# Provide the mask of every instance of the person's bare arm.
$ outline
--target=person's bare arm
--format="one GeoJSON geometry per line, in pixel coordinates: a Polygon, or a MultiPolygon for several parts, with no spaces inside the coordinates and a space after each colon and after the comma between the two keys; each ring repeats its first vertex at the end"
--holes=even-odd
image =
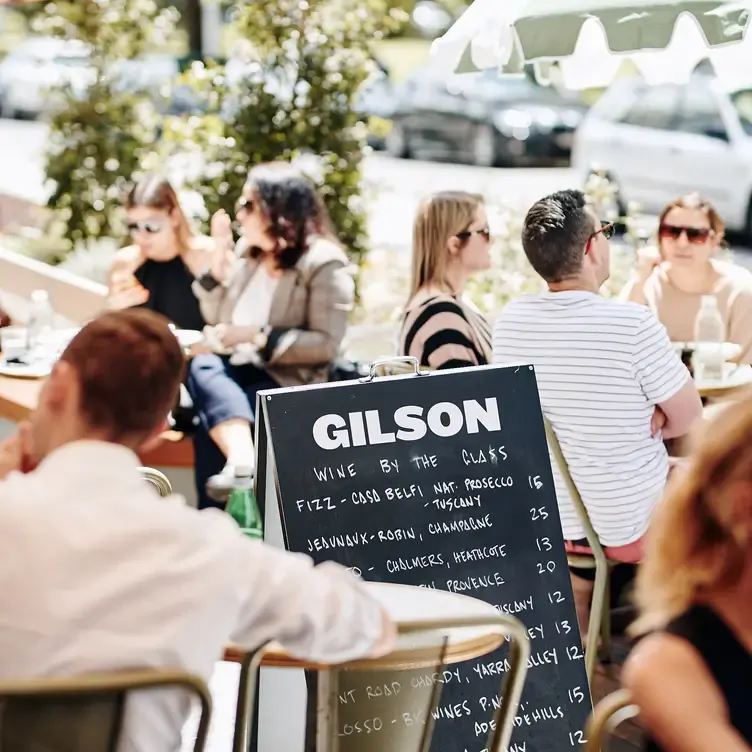
{"type": "Polygon", "coordinates": [[[667,419],[662,430],[664,439],[676,438],[686,435],[695,423],[702,418],[703,411],[701,399],[693,380],[689,378],[682,388],[674,395],[663,402],[659,403],[659,407],[667,419]]]}
{"type": "Polygon", "coordinates": [[[129,246],[118,251],[114,258],[108,274],[108,292],[105,306],[109,310],[119,310],[141,305],[149,299],[149,293],[137,281],[134,274],[144,260],[140,250],[137,246],[129,246]]]}
{"type": "Polygon", "coordinates": [[[639,250],[637,254],[637,261],[636,266],[630,278],[622,289],[619,295],[620,300],[626,302],[632,302],[644,305],[648,305],[648,301],[645,294],[645,285],[662,259],[660,252],[656,247],[646,247],[639,250]]]}
{"type": "Polygon", "coordinates": [[[727,706],[718,687],[699,653],[683,639],[667,634],[655,634],[643,639],[632,652],[624,668],[622,679],[624,686],[631,692],[634,701],[640,709],[640,717],[660,746],[667,752],[704,752],[715,749],[725,752],[752,752],[752,749],[729,723],[727,706]]]}

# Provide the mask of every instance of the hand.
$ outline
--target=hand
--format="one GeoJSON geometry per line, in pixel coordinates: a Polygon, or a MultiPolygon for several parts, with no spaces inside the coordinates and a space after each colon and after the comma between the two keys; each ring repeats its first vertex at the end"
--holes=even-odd
{"type": "Polygon", "coordinates": [[[149,300],[150,292],[140,285],[109,294],[106,301],[106,305],[109,310],[120,310],[138,306],[145,303],[149,300]]]}
{"type": "Polygon", "coordinates": [[[220,209],[211,218],[211,236],[214,242],[214,247],[210,267],[211,275],[219,282],[224,282],[234,259],[233,249],[234,243],[231,218],[225,211],[220,209]]]}
{"type": "Polygon", "coordinates": [[[28,472],[34,469],[36,465],[33,460],[33,453],[31,427],[30,423],[20,423],[16,433],[0,444],[0,480],[5,479],[11,472],[28,472]]]}
{"type": "Polygon", "coordinates": [[[255,336],[259,333],[260,329],[254,326],[240,326],[229,324],[219,324],[214,328],[215,336],[224,347],[231,349],[242,343],[251,343],[255,336]]]}
{"type": "Polygon", "coordinates": [[[652,274],[655,268],[663,262],[663,257],[659,248],[652,246],[640,248],[637,253],[637,275],[642,281],[647,280],[652,274]]]}
{"type": "Polygon", "coordinates": [[[651,420],[651,436],[655,437],[663,428],[667,422],[667,417],[660,407],[656,406],[651,420]]]}

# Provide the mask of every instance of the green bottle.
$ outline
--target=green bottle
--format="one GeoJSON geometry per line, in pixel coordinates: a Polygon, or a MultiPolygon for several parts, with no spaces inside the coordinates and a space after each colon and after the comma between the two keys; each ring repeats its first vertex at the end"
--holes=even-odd
{"type": "Polygon", "coordinates": [[[226,511],[236,522],[246,536],[260,540],[263,539],[263,527],[259,510],[253,488],[253,473],[251,468],[247,466],[237,466],[235,470],[233,488],[226,506],[226,511]]]}

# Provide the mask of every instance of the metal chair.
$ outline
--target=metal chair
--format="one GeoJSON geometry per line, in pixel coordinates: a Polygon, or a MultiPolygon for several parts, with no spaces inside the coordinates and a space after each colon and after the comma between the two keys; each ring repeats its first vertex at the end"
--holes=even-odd
{"type": "Polygon", "coordinates": [[[627,690],[621,689],[605,697],[597,704],[588,720],[585,733],[587,741],[584,746],[583,752],[602,752],[608,736],[612,734],[616,727],[625,721],[635,717],[639,714],[639,708],[632,702],[630,694],[627,690]]]}
{"type": "Polygon", "coordinates": [[[430,679],[444,670],[445,658],[449,647],[447,634],[449,630],[495,628],[509,640],[508,667],[499,692],[501,700],[486,749],[490,752],[502,752],[508,748],[525,679],[530,648],[527,632],[519,620],[502,613],[495,617],[472,617],[441,621],[422,621],[400,625],[399,634],[417,642],[421,649],[419,659],[412,649],[410,662],[403,666],[395,666],[395,655],[381,658],[384,669],[379,669],[379,660],[347,665],[319,672],[316,752],[382,752],[386,749],[404,752],[428,752],[433,734],[434,714],[440,700],[444,682],[430,679]],[[396,685],[411,687],[409,693],[396,692],[396,685]],[[361,733],[347,731],[356,729],[355,723],[362,729],[361,733]],[[368,702],[368,709],[364,716],[364,702],[368,702]],[[395,719],[395,723],[385,722],[384,718],[395,719]],[[363,726],[372,723],[370,731],[363,726]]]}
{"type": "Polygon", "coordinates": [[[198,677],[180,670],[146,669],[74,676],[0,681],[0,749],[6,752],[109,752],[117,748],[125,716],[126,696],[133,691],[160,689],[184,690],[199,701],[201,710],[193,751],[204,752],[211,713],[211,697],[205,682],[198,677]]]}
{"type": "Polygon", "coordinates": [[[610,570],[617,562],[607,559],[602,546],[589,518],[587,510],[572,477],[555,433],[550,423],[544,416],[544,423],[549,450],[564,481],[585,533],[592,555],[567,553],[567,560],[570,567],[596,570],[585,651],[586,670],[589,681],[593,680],[598,654],[598,638],[601,637],[603,657],[610,656],[611,623],[610,618],[610,570]]]}
{"type": "Polygon", "coordinates": [[[232,752],[247,752],[250,748],[253,718],[260,665],[264,651],[264,646],[255,650],[245,653],[240,663],[241,667],[239,681],[232,752]]]}
{"type": "Polygon", "coordinates": [[[145,480],[155,486],[157,491],[161,497],[169,497],[172,493],[172,487],[168,478],[161,472],[153,468],[147,467],[140,467],[139,469],[145,480]]]}

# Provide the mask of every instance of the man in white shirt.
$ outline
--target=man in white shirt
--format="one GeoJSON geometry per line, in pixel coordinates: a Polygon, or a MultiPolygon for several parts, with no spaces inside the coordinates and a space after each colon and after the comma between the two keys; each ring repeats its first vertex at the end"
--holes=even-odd
{"type": "MultiPolygon", "coordinates": [[[[164,500],[141,478],[136,450],[159,433],[176,398],[184,367],[184,355],[165,321],[147,310],[127,310],[103,315],[85,327],[70,344],[44,386],[32,421],[0,449],[0,522],[4,566],[0,570],[0,677],[38,677],[143,667],[179,667],[208,679],[227,642],[251,648],[275,638],[292,654],[326,663],[388,652],[394,637],[393,624],[356,578],[335,563],[313,567],[310,558],[278,550],[244,538],[231,518],[217,509],[198,513],[176,497],[164,500]]],[[[180,732],[189,710],[188,700],[176,691],[134,695],[129,706],[120,752],[166,752],[180,747],[180,732]]]]}
{"type": "MultiPolygon", "coordinates": [[[[533,268],[547,283],[548,291],[515,299],[500,312],[494,328],[493,359],[496,364],[534,364],[543,411],[556,433],[569,468],[594,527],[609,556],[624,562],[638,562],[652,510],[663,491],[668,471],[668,459],[663,439],[684,435],[701,413],[701,401],[689,373],[672,347],[664,327],[647,307],[609,300],[598,295],[609,274],[611,224],[599,222],[581,191],[565,190],[538,201],[527,214],[522,233],[523,248],[533,268]]],[[[584,532],[565,486],[553,465],[563,533],[570,551],[583,543],[584,532]]],[[[581,600],[587,600],[590,590],[587,586],[581,600]]]]}

